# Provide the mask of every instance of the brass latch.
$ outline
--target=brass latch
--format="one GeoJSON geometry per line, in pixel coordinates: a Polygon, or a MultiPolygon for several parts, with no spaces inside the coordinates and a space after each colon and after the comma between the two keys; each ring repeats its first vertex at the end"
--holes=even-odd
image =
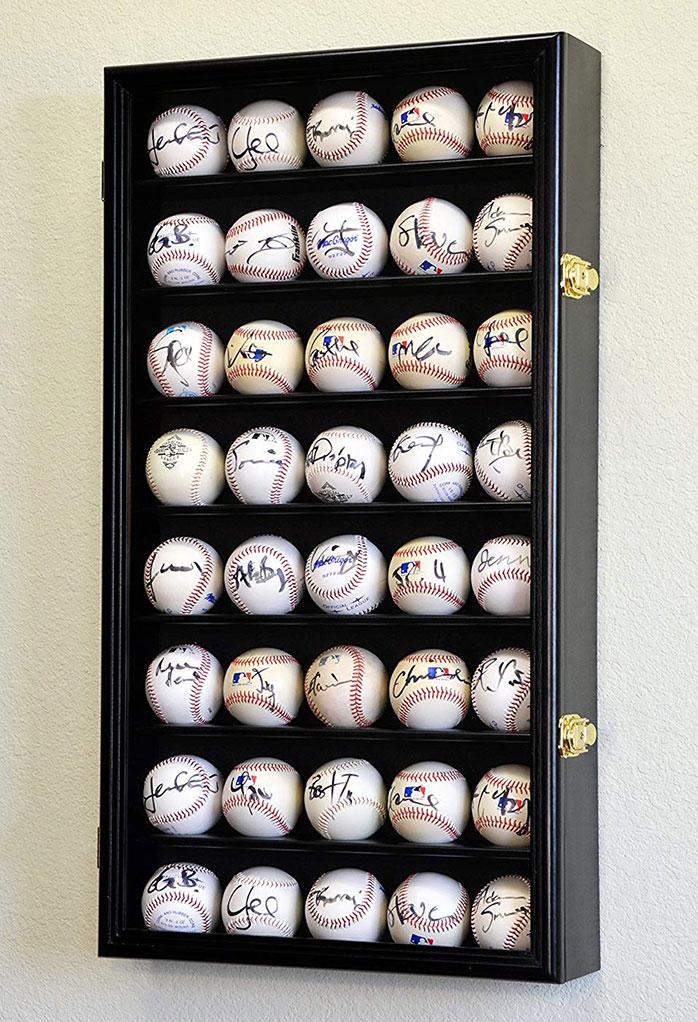
{"type": "Polygon", "coordinates": [[[561,258],[561,277],[560,286],[564,295],[571,298],[580,299],[598,288],[599,276],[597,271],[590,263],[571,253],[565,253],[561,258]]]}
{"type": "Polygon", "coordinates": [[[594,724],[587,719],[576,714],[565,714],[559,718],[559,751],[562,758],[572,758],[587,752],[595,744],[597,737],[597,730],[594,724]]]}

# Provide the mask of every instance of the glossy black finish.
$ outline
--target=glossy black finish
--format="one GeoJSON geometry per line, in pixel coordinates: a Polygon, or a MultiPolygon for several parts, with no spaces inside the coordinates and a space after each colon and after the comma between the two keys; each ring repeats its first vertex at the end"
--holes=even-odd
{"type": "Polygon", "coordinates": [[[564,763],[556,752],[559,713],[573,711],[595,718],[596,489],[598,297],[575,302],[559,296],[559,256],[571,250],[598,265],[599,125],[599,54],[571,36],[555,34],[497,40],[110,69],[106,70],[104,562],[100,955],[438,973],[561,982],[598,968],[596,752],[564,763]],[[404,539],[433,532],[460,540],[471,557],[483,540],[504,532],[531,532],[534,554],[532,619],[488,618],[471,598],[464,612],[449,618],[408,618],[387,603],[367,619],[336,619],[321,615],[307,599],[287,618],[244,617],[223,597],[214,613],[194,619],[154,615],[142,592],[141,574],[146,555],[160,539],[186,532],[212,542],[224,557],[243,537],[276,530],[308,552],[320,532],[356,531],[356,515],[345,507],[318,505],[306,490],[295,505],[263,509],[235,506],[226,494],[215,507],[200,509],[156,507],[143,480],[144,453],[160,432],[179,425],[205,429],[224,443],[252,424],[282,425],[306,442],[327,425],[348,421],[371,428],[386,442],[418,419],[438,418],[462,428],[473,444],[498,421],[529,417],[534,429],[534,492],[531,505],[493,504],[475,483],[461,505],[409,505],[387,487],[375,505],[361,508],[361,529],[389,555],[404,539]],[[266,753],[290,760],[303,774],[335,755],[353,750],[374,762],[388,781],[398,768],[417,759],[443,759],[461,768],[473,785],[488,767],[507,761],[531,763],[534,833],[531,850],[501,850],[484,842],[471,825],[454,845],[434,847],[405,844],[386,826],[369,842],[327,843],[302,821],[290,837],[274,843],[242,839],[221,823],[203,837],[174,838],[156,832],[143,820],[140,791],[144,774],[158,759],[181,750],[205,755],[225,771],[247,755],[266,753]],[[237,726],[224,712],[206,729],[160,726],[149,712],[143,692],[144,667],[160,649],[177,641],[200,641],[224,662],[252,645],[279,645],[306,664],[325,646],[349,639],[375,650],[390,667],[409,650],[435,644],[463,653],[470,667],[499,644],[530,645],[535,666],[532,735],[500,735],[485,730],[472,712],[461,727],[449,733],[404,731],[388,712],[374,728],[359,732],[321,729],[305,707],[292,727],[270,730],[237,726]],[[166,401],[155,396],[145,373],[145,349],[154,332],[179,318],[204,319],[225,338],[237,324],[258,317],[282,319],[306,335],[324,316],[342,314],[367,317],[386,334],[407,317],[431,307],[455,314],[472,333],[485,316],[510,306],[533,308],[535,383],[530,390],[489,390],[472,378],[459,392],[411,394],[385,380],[376,394],[324,396],[304,385],[291,397],[242,398],[227,391],[212,399],[166,401]],[[473,266],[461,276],[409,279],[390,268],[377,280],[336,283],[318,280],[308,269],[298,282],[270,287],[229,282],[210,288],[159,289],[148,276],[144,243],[154,222],[181,209],[206,212],[226,227],[245,210],[266,205],[287,209],[305,223],[323,205],[357,197],[376,210],[387,225],[406,204],[430,193],[457,201],[473,218],[485,200],[508,190],[531,191],[535,200],[534,272],[490,275],[473,266]],[[143,143],[149,122],[162,110],[187,98],[229,117],[241,106],[263,96],[283,95],[306,115],[317,99],[341,88],[365,87],[389,109],[408,91],[435,80],[462,90],[474,109],[489,85],[511,78],[532,78],[537,92],[535,156],[444,162],[336,170],[312,167],[293,173],[164,180],[152,177],[143,143]],[[472,896],[486,880],[507,871],[531,876],[535,919],[531,954],[484,952],[470,938],[462,949],[312,941],[304,928],[293,940],[154,934],[144,929],[138,908],[143,883],[158,864],[186,856],[214,868],[224,885],[236,869],[264,861],[294,873],[305,891],[324,869],[360,864],[376,873],[389,891],[414,869],[434,869],[461,878],[472,896]]]}

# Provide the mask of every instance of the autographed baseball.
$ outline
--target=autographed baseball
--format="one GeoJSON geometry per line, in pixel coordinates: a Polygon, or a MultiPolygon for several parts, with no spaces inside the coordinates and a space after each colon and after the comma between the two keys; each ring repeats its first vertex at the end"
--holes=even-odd
{"type": "Polygon", "coordinates": [[[222,811],[227,822],[236,832],[249,837],[274,838],[286,835],[295,828],[302,806],[302,783],[298,772],[286,762],[270,757],[261,757],[257,759],[245,761],[235,766],[226,779],[222,793],[222,811]]]}
{"type": "Polygon", "coordinates": [[[165,649],[152,660],[146,674],[146,697],[152,711],[163,723],[176,725],[203,725],[213,720],[221,706],[223,673],[221,665],[217,658],[197,644],[184,644],[165,649]]]}
{"type": "Polygon", "coordinates": [[[159,177],[175,177],[195,176],[222,173],[228,161],[225,126],[220,117],[203,107],[187,104],[166,110],[153,121],[148,131],[148,156],[154,172],[159,177]]]}
{"type": "Polygon", "coordinates": [[[530,612],[531,557],[530,538],[519,535],[506,535],[493,538],[482,547],[473,560],[471,574],[471,585],[477,601],[486,612],[498,616],[527,616],[530,612]]]}
{"type": "Polygon", "coordinates": [[[225,258],[230,274],[239,282],[274,282],[289,281],[298,277],[304,268],[306,259],[305,234],[300,224],[293,216],[280,210],[264,208],[252,211],[239,218],[229,229],[225,238],[225,258]]]}
{"type": "Polygon", "coordinates": [[[151,769],[145,779],[143,789],[143,807],[150,824],[164,833],[182,835],[200,835],[211,829],[221,816],[221,798],[222,776],[215,766],[201,756],[177,755],[164,760],[151,769]]]}
{"type": "Polygon", "coordinates": [[[201,214],[183,213],[164,219],[156,225],[149,239],[147,251],[148,263],[155,282],[160,286],[169,287],[215,285],[222,279],[225,268],[225,238],[217,222],[201,214]]]}
{"type": "Polygon", "coordinates": [[[410,728],[425,730],[447,730],[457,727],[467,714],[470,703],[470,672],[461,657],[442,649],[422,649],[403,657],[396,666],[390,678],[389,695],[392,708],[402,724],[410,728]]]}
{"type": "Polygon", "coordinates": [[[167,614],[199,615],[208,612],[221,595],[223,588],[222,562],[217,552],[208,544],[194,537],[177,537],[166,540],[153,550],[146,563],[144,571],[144,585],[146,594],[150,602],[157,611],[167,614]]]}
{"type": "Polygon", "coordinates": [[[475,454],[474,462],[477,478],[485,492],[497,501],[506,502],[529,501],[531,497],[531,427],[529,423],[521,420],[514,420],[504,423],[487,433],[478,444],[475,454]]]}
{"type": "Polygon", "coordinates": [[[275,727],[288,724],[297,716],[303,697],[303,674],[301,666],[296,658],[282,650],[268,647],[251,649],[236,656],[229,665],[223,681],[223,701],[230,714],[242,724],[259,727],[275,727]]]}
{"type": "Polygon", "coordinates": [[[404,273],[410,275],[433,275],[461,273],[469,264],[473,251],[473,230],[471,222],[463,210],[446,200],[429,197],[418,201],[405,208],[395,221],[390,234],[390,251],[397,266],[404,273]]]}
{"type": "Polygon", "coordinates": [[[479,833],[490,843],[502,847],[528,847],[530,843],[530,771],[528,767],[518,764],[505,764],[488,770],[476,785],[472,801],[472,815],[474,824],[479,833]]]}
{"type": "Polygon", "coordinates": [[[294,610],[300,601],[304,591],[303,572],[303,559],[297,548],[284,538],[273,535],[260,535],[241,543],[230,556],[225,567],[225,586],[232,603],[245,614],[264,615],[280,615],[287,614],[294,610]]]}
{"type": "Polygon", "coordinates": [[[225,369],[229,383],[237,392],[247,394],[286,394],[295,390],[303,375],[303,346],[299,335],[294,329],[281,322],[273,320],[255,320],[242,325],[235,330],[228,343],[225,355],[225,369]]]}
{"type": "Polygon", "coordinates": [[[227,139],[228,150],[234,167],[238,172],[283,171],[298,169],[303,165],[306,154],[303,120],[296,109],[283,101],[273,100],[263,100],[249,104],[236,112],[230,123],[227,139]]]}
{"type": "Polygon", "coordinates": [[[533,221],[532,199],[529,195],[515,193],[502,195],[490,201],[479,211],[473,230],[473,247],[478,261],[486,271],[526,271],[531,269],[532,262],[533,221]]]}
{"type": "Polygon", "coordinates": [[[386,114],[378,102],[364,91],[345,91],[328,96],[317,103],[310,114],[306,127],[306,142],[313,159],[321,166],[350,166],[379,164],[385,159],[389,144],[389,132],[386,114]]]}
{"type": "Polygon", "coordinates": [[[262,426],[248,430],[234,440],[228,451],[225,463],[225,475],[230,488],[239,501],[245,504],[285,504],[291,502],[301,490],[304,482],[304,453],[299,443],[290,433],[275,427],[262,426]]]}
{"type": "Polygon", "coordinates": [[[502,311],[487,319],[478,327],[473,344],[473,356],[478,375],[487,385],[493,387],[530,387],[532,371],[532,316],[530,311],[516,309],[502,311]]]}
{"type": "Polygon", "coordinates": [[[426,536],[409,541],[399,548],[391,559],[388,570],[388,582],[391,596],[396,606],[408,614],[417,615],[451,615],[464,606],[469,590],[469,561],[462,547],[449,539],[433,536],[426,536]]]}
{"type": "Polygon", "coordinates": [[[147,366],[150,379],[156,390],[167,397],[207,397],[218,393],[225,377],[224,364],[224,348],[218,334],[200,322],[188,321],[170,325],[158,333],[150,343],[147,354],[147,366]]]}
{"type": "Polygon", "coordinates": [[[307,231],[307,254],[310,264],[319,276],[329,279],[369,278],[377,276],[384,268],[388,252],[388,240],[384,225],[373,211],[360,202],[349,202],[331,206],[321,210],[313,218],[307,231]]]}
{"type": "Polygon", "coordinates": [[[508,875],[490,881],[479,891],[473,902],[471,917],[472,931],[478,946],[489,949],[511,951],[530,951],[531,941],[531,920],[530,881],[522,876],[508,875]]]}
{"type": "Polygon", "coordinates": [[[145,469],[147,482],[151,491],[160,503],[167,505],[198,506],[213,504],[219,496],[225,484],[224,457],[221,448],[211,436],[198,430],[184,428],[167,432],[154,442],[147,455],[145,469]]]}
{"type": "Polygon", "coordinates": [[[468,490],[473,474],[473,459],[470,446],[465,436],[457,430],[443,423],[421,422],[402,432],[393,443],[388,459],[388,470],[391,481],[398,492],[410,502],[452,502],[461,499],[468,490]]]}
{"type": "Polygon", "coordinates": [[[386,595],[386,563],[380,550],[364,536],[352,534],[332,537],[318,544],[307,559],[305,570],[305,583],[312,601],[325,613],[339,615],[361,615],[369,613],[378,607],[386,595]]]}
{"type": "Polygon", "coordinates": [[[470,792],[466,779],[458,769],[441,762],[423,761],[404,768],[396,775],[388,795],[388,811],[391,824],[398,834],[406,840],[421,844],[440,844],[452,842],[462,835],[470,815],[470,792]]]}
{"type": "Polygon", "coordinates": [[[478,717],[488,728],[503,732],[530,733],[530,653],[524,649],[509,647],[494,652],[483,659],[473,673],[471,692],[473,707],[478,717]]]}
{"type": "Polygon", "coordinates": [[[326,503],[371,503],[381,491],[386,477],[386,453],[380,440],[368,430],[352,426],[337,426],[324,431],[315,438],[309,447],[305,463],[305,474],[308,485],[313,494],[326,503]]]}
{"type": "Polygon", "coordinates": [[[223,925],[229,934],[244,936],[266,936],[288,938],[294,935],[302,919],[303,909],[302,896],[298,882],[288,873],[278,868],[267,866],[251,866],[237,873],[232,877],[223,894],[221,909],[223,925]]]}
{"type": "Polygon", "coordinates": [[[145,885],[141,901],[141,906],[144,923],[149,930],[178,932],[209,933],[217,927],[220,917],[221,886],[217,876],[207,868],[191,862],[176,862],[159,867],[145,885]]]}
{"type": "Polygon", "coordinates": [[[447,87],[435,86],[418,90],[405,97],[396,107],[393,113],[391,132],[392,140],[400,159],[404,161],[447,160],[464,159],[471,153],[474,140],[473,114],[469,104],[459,92],[447,87]]]}
{"type": "Polygon", "coordinates": [[[424,872],[410,875],[397,887],[388,903],[387,914],[388,929],[394,942],[400,944],[447,946],[460,946],[467,936],[469,928],[470,900],[467,891],[460,882],[446,875],[432,872],[424,872]]]}
{"type": "Polygon", "coordinates": [[[304,802],[306,815],[314,829],[325,839],[346,841],[363,840],[372,836],[386,820],[386,790],[381,775],[370,763],[363,759],[339,758],[324,764],[311,774],[306,784],[304,802]]]}
{"type": "Polygon", "coordinates": [[[376,327],[364,320],[353,317],[326,320],[313,330],[305,350],[305,368],[311,383],[319,390],[325,392],[350,392],[375,390],[384,373],[386,361],[384,340],[376,327]]]}
{"type": "Polygon", "coordinates": [[[305,911],[306,924],[313,938],[321,939],[376,942],[381,939],[386,923],[386,899],[384,889],[375,876],[364,870],[353,868],[344,868],[331,871],[320,876],[313,884],[306,898],[305,911]]]}
{"type": "Polygon", "coordinates": [[[491,87],[483,98],[477,110],[475,121],[475,129],[479,145],[485,156],[521,155],[531,151],[533,147],[533,120],[534,108],[532,83],[528,81],[507,81],[491,87]]]}
{"type": "Polygon", "coordinates": [[[390,341],[388,358],[391,372],[398,384],[408,390],[449,389],[459,387],[466,379],[471,363],[468,335],[462,324],[452,316],[440,313],[424,313],[412,317],[404,322],[393,331],[390,341]]]}
{"type": "Polygon", "coordinates": [[[387,702],[387,675],[385,667],[379,658],[363,647],[348,645],[338,645],[325,650],[312,663],[306,673],[304,687],[306,700],[313,713],[325,726],[351,728],[372,726],[382,714],[387,702]]]}

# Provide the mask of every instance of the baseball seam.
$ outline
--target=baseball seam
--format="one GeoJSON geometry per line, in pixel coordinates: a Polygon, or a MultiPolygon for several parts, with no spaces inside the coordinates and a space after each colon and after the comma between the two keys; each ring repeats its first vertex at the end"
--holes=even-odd
{"type": "Polygon", "coordinates": [[[183,903],[195,910],[207,932],[212,928],[212,920],[208,911],[202,903],[188,892],[174,891],[169,891],[155,896],[147,904],[143,913],[146,926],[150,924],[158,908],[162,906],[167,907],[174,902],[183,903]]]}
{"type": "Polygon", "coordinates": [[[410,911],[410,905],[407,900],[409,893],[410,882],[415,878],[411,875],[401,886],[397,901],[403,919],[409,920],[415,928],[429,934],[447,932],[461,924],[465,917],[468,905],[468,896],[464,887],[460,884],[459,898],[456,908],[447,916],[434,919],[418,917],[410,911]]]}
{"type": "Polygon", "coordinates": [[[328,831],[328,827],[344,810],[357,806],[374,808],[380,817],[381,825],[385,822],[386,814],[385,807],[375,799],[365,796],[339,800],[328,807],[318,816],[316,827],[323,837],[328,840],[333,840],[328,831]]]}
{"type": "Polygon", "coordinates": [[[339,929],[350,927],[365,917],[371,905],[375,891],[375,881],[371,873],[366,875],[366,889],[361,901],[351,913],[334,919],[324,916],[311,899],[312,888],[306,906],[309,915],[319,925],[331,929],[339,929]]]}
{"type": "MultiPolygon", "coordinates": [[[[198,139],[199,149],[189,158],[164,169],[156,170],[159,175],[164,177],[176,175],[196,167],[207,154],[210,147],[210,139],[205,135],[198,139]]],[[[191,117],[200,128],[206,133],[209,127],[205,120],[196,110],[188,106],[177,106],[166,112],[168,116],[181,114],[191,117]]],[[[164,115],[160,115],[153,124],[151,130],[163,122],[164,115]]]]}
{"type": "Polygon", "coordinates": [[[278,808],[265,802],[252,801],[241,795],[233,794],[227,796],[222,805],[222,812],[233,829],[238,829],[227,819],[227,815],[232,809],[243,808],[253,814],[258,814],[264,817],[275,826],[281,834],[288,834],[292,827],[278,808]]]}
{"type": "Polygon", "coordinates": [[[194,251],[186,250],[182,252],[169,249],[162,252],[152,261],[151,269],[159,285],[161,283],[159,276],[160,271],[166,263],[180,260],[186,262],[193,262],[203,269],[213,284],[217,284],[220,278],[216,269],[209,260],[199,253],[194,251]]]}
{"type": "Polygon", "coordinates": [[[467,145],[464,141],[454,134],[445,130],[431,127],[416,126],[394,139],[395,148],[402,159],[414,143],[427,141],[440,143],[464,158],[470,154],[472,146],[467,145]]]}
{"type": "Polygon", "coordinates": [[[437,812],[433,808],[427,809],[420,806],[408,805],[398,807],[390,813],[390,820],[394,827],[395,822],[419,821],[431,824],[448,835],[452,841],[459,837],[459,832],[448,818],[437,812]]]}
{"type": "Polygon", "coordinates": [[[443,703],[452,703],[457,706],[463,716],[467,713],[469,704],[460,692],[450,688],[440,688],[433,685],[411,690],[401,703],[398,716],[401,722],[407,727],[411,710],[417,705],[423,702],[433,700],[443,703]]]}
{"type": "MultiPolygon", "coordinates": [[[[312,154],[331,161],[340,161],[353,153],[363,142],[366,136],[367,126],[367,94],[362,91],[356,91],[356,111],[357,121],[355,131],[346,143],[329,150],[315,153],[311,140],[306,131],[308,147],[312,154]]],[[[309,121],[313,119],[314,110],[310,116],[309,121]]]]}
{"type": "MultiPolygon", "coordinates": [[[[269,555],[277,557],[286,573],[286,579],[288,590],[289,612],[295,609],[300,598],[293,568],[283,552],[272,547],[255,544],[245,546],[242,551],[238,554],[238,558],[254,553],[269,555]]],[[[244,613],[253,614],[239,594],[239,589],[235,594],[235,598],[232,594],[232,581],[229,577],[232,573],[231,564],[226,565],[225,584],[231,599],[244,613]]],[[[232,568],[237,567],[233,563],[232,568]]]]}

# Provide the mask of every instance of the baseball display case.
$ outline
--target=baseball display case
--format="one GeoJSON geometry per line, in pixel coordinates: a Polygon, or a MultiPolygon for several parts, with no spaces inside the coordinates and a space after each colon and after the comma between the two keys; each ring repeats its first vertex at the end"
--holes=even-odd
{"type": "MultiPolygon", "coordinates": [[[[599,53],[568,34],[550,34],[464,42],[113,68],[107,69],[103,194],[105,205],[105,277],[102,754],[99,951],[101,955],[429,973],[562,982],[599,968],[595,720],[598,299],[599,131],[599,53]],[[368,649],[392,672],[403,656],[428,648],[451,651],[472,671],[496,649],[530,650],[531,729],[493,730],[472,711],[448,729],[403,726],[389,706],[365,727],[325,726],[304,700],[295,718],[278,728],[240,722],[223,707],[205,724],[164,724],[145,695],[148,666],[164,649],[196,643],[223,665],[255,646],[284,650],[306,670],[325,649],[345,643],[368,649]],[[225,778],[237,763],[268,756],[292,765],[304,783],[321,765],[340,756],[369,761],[388,788],[399,771],[422,761],[445,763],[463,775],[471,793],[485,773],[506,763],[530,769],[530,795],[517,801],[530,819],[530,842],[493,844],[471,819],[443,844],[406,839],[388,820],[364,840],[321,837],[304,811],[290,832],[278,837],[247,835],[220,818],[204,833],[165,832],[151,824],[143,781],[155,765],[173,756],[202,757],[225,778]],[[225,591],[207,613],[162,613],[143,586],[144,565],[159,543],[189,536],[215,549],[224,563],[233,550],[254,536],[279,536],[307,557],[319,542],[361,533],[390,561],[397,549],[418,537],[443,537],[460,545],[471,562],[495,536],[530,536],[530,613],[488,613],[471,591],[455,613],[406,613],[388,596],[369,614],[325,613],[306,591],[291,613],[244,613],[225,591]],[[496,500],[477,477],[458,499],[410,501],[386,481],[371,503],[322,502],[306,484],[289,503],[241,503],[226,486],[212,504],[160,504],[146,480],[146,455],[166,431],[194,429],[213,437],[224,451],[247,429],[286,430],[307,451],[321,430],[348,425],[372,432],[389,452],[398,435],[419,423],[439,423],[462,432],[473,447],[493,428],[514,420],[532,424],[532,484],[524,499],[496,500]],[[209,396],[167,396],[153,388],[146,361],[150,341],[170,324],[201,321],[225,342],[241,324],[263,319],[291,325],[305,343],[317,325],[333,317],[359,317],[374,325],[385,340],[408,318],[434,311],[462,322],[472,342],[480,323],[506,309],[531,310],[532,386],[487,386],[472,366],[464,383],[444,389],[405,389],[387,371],[373,390],[322,392],[305,375],[291,393],[241,393],[226,384],[209,396]],[[493,84],[532,81],[536,115],[531,150],[488,157],[475,145],[468,158],[402,161],[392,145],[383,163],[319,166],[309,157],[301,168],[167,177],[153,173],[149,126],[166,109],[193,104],[218,113],[225,124],[247,103],[284,99],[306,119],[320,99],[343,90],[366,90],[389,113],[411,92],[438,84],[462,94],[474,112],[493,84]],[[249,282],[228,276],[204,286],[158,286],[148,268],[148,244],[156,223],[186,213],[213,219],[225,230],[252,210],[283,209],[306,230],[318,211],[338,203],[365,203],[389,230],[406,207],[430,195],[454,204],[472,220],[494,197],[523,194],[534,199],[531,269],[486,270],[474,257],[462,272],[406,274],[392,256],[375,277],[323,278],[308,265],[293,279],[249,282]],[[370,872],[388,898],[410,874],[430,871],[460,882],[471,900],[498,877],[517,875],[530,883],[530,946],[489,948],[466,927],[454,947],[415,936],[397,944],[386,929],[376,941],[315,936],[304,919],[289,937],[230,934],[220,924],[207,933],[147,929],[140,905],[144,887],[163,865],[192,862],[214,873],[224,889],[234,874],[252,867],[276,867],[296,878],[304,899],[322,873],[350,867],[370,872]]],[[[505,916],[507,906],[492,898],[490,919],[505,916]]]]}

